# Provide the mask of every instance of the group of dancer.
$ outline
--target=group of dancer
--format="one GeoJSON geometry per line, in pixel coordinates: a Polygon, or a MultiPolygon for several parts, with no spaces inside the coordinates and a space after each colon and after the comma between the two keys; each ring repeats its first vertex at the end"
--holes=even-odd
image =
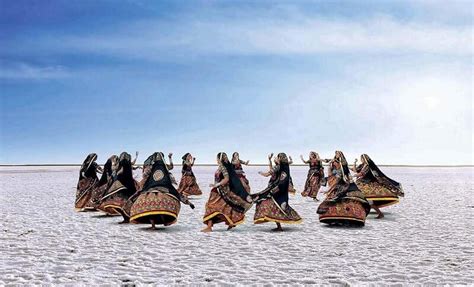
{"type": "MultiPolygon", "coordinates": [[[[123,152],[120,156],[112,155],[102,168],[96,163],[97,157],[96,153],[89,154],[81,166],[76,195],[75,208],[79,211],[101,211],[108,215],[121,215],[123,219],[122,223],[150,223],[153,230],[158,225],[168,226],[177,222],[182,203],[195,209],[190,197],[203,195],[192,169],[195,159],[189,152],[182,157],[182,175],[179,186],[171,172],[173,168],[172,153],[168,154],[168,163],[163,152],[155,152],[146,159],[141,167],[135,165],[138,153],[133,161],[130,154],[123,152]],[[142,180],[136,181],[133,176],[133,169],[142,168],[142,180]],[[101,174],[100,180],[96,173],[101,174]]],[[[250,163],[241,159],[236,151],[229,160],[227,153],[219,152],[216,158],[218,166],[203,216],[204,232],[211,232],[215,224],[223,222],[231,229],[244,222],[246,212],[255,204],[254,223],[276,222],[276,231],[283,231],[281,224],[296,224],[302,222],[302,218],[289,204],[289,194],[295,193],[290,171],[293,160],[284,153],[279,153],[276,157],[269,155],[269,170],[258,174],[269,178],[267,188],[253,194],[242,166],[250,163]]],[[[387,177],[365,153],[361,157],[359,166],[356,159],[351,169],[342,151],[336,151],[333,159],[321,159],[317,152],[310,152],[308,161],[301,157],[304,163],[310,166],[302,195],[317,200],[321,186],[329,186],[326,196],[317,209],[320,222],[330,224],[363,226],[371,207],[378,213],[377,219],[384,217],[379,208],[397,203],[404,194],[401,184],[387,177]],[[328,174],[325,176],[323,163],[329,163],[328,174]]]]}

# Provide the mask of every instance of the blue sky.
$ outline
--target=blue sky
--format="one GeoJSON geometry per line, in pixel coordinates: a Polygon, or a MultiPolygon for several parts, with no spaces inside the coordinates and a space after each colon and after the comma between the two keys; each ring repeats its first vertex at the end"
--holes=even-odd
{"type": "Polygon", "coordinates": [[[154,151],[174,152],[178,158],[187,151],[194,153],[200,163],[214,162],[215,153],[239,151],[244,158],[256,163],[265,162],[266,153],[284,151],[296,157],[315,149],[324,157],[331,157],[335,149],[343,150],[350,159],[367,152],[377,162],[389,164],[472,164],[472,88],[472,4],[467,1],[451,2],[419,1],[59,1],[0,1],[0,163],[78,163],[90,152],[97,152],[101,162],[113,153],[141,151],[141,160],[154,151]]]}

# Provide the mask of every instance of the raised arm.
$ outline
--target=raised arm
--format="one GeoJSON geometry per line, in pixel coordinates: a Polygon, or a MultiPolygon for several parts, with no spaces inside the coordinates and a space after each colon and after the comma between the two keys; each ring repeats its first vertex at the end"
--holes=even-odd
{"type": "Polygon", "coordinates": [[[249,160],[245,161],[239,159],[239,162],[244,165],[248,165],[249,164],[249,160]]]}
{"type": "Polygon", "coordinates": [[[272,161],[273,153],[272,153],[268,155],[269,165],[269,170],[272,170],[273,166],[272,165],[272,161]]]}
{"type": "Polygon", "coordinates": [[[191,166],[193,166],[196,159],[196,158],[193,157],[190,163],[191,166]]]}
{"type": "Polygon", "coordinates": [[[304,158],[303,155],[300,155],[300,157],[303,163],[307,164],[308,162],[309,164],[309,159],[307,162],[304,158]]]}
{"type": "Polygon", "coordinates": [[[268,177],[272,175],[272,171],[271,170],[267,172],[265,172],[259,171],[258,174],[264,176],[264,177],[268,177]]]}
{"type": "Polygon", "coordinates": [[[288,156],[289,160],[288,163],[289,165],[293,164],[293,161],[291,156],[288,156]]]}
{"type": "Polygon", "coordinates": [[[132,162],[132,166],[134,166],[137,160],[139,153],[140,152],[136,151],[135,158],[132,162]]]}
{"type": "Polygon", "coordinates": [[[169,164],[167,164],[167,168],[168,170],[172,170],[174,167],[174,166],[172,158],[173,153],[169,153],[168,156],[169,160],[169,164]]]}

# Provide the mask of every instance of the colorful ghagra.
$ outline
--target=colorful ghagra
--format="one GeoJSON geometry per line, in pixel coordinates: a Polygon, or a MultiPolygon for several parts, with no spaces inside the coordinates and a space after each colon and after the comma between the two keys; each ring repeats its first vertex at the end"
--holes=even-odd
{"type": "Polygon", "coordinates": [[[187,196],[190,195],[199,196],[197,195],[202,195],[202,191],[200,189],[198,184],[197,183],[196,178],[192,170],[192,168],[191,163],[185,162],[184,163],[182,167],[182,175],[180,183],[179,182],[178,192],[187,196]]]}
{"type": "Polygon", "coordinates": [[[236,190],[231,188],[231,184],[233,186],[232,180],[236,180],[240,181],[239,177],[234,178],[230,178],[228,170],[223,164],[221,164],[215,174],[215,183],[217,183],[228,177],[230,181],[226,184],[218,187],[211,190],[208,202],[206,203],[205,214],[203,218],[203,222],[206,223],[211,219],[214,224],[223,222],[227,225],[232,227],[243,223],[245,218],[245,212],[253,205],[242,197],[249,196],[246,192],[241,196],[234,191],[236,190]]]}
{"type": "Polygon", "coordinates": [[[309,166],[310,164],[310,169],[309,169],[305,185],[304,190],[302,193],[302,196],[306,197],[306,196],[311,198],[316,199],[321,186],[321,184],[324,178],[324,168],[321,161],[319,160],[315,162],[311,161],[310,160],[309,166]]]}
{"type": "Polygon", "coordinates": [[[363,194],[358,188],[356,184],[352,182],[348,176],[348,168],[344,168],[337,162],[332,161],[330,165],[328,181],[330,188],[325,199],[319,206],[317,212],[319,215],[320,222],[328,224],[338,224],[360,226],[364,226],[366,218],[370,210],[370,204],[365,198],[363,194]]]}
{"type": "Polygon", "coordinates": [[[154,161],[156,157],[157,153],[155,152],[146,159],[143,164],[142,169],[142,180],[139,182],[137,182],[137,192],[128,198],[128,199],[123,206],[121,212],[120,212],[124,219],[124,222],[130,222],[131,213],[131,209],[133,205],[137,199],[140,193],[140,190],[142,190],[151,173],[154,161]]]}
{"type": "Polygon", "coordinates": [[[98,181],[97,172],[99,167],[95,161],[97,158],[97,154],[93,153],[89,154],[83,163],[80,170],[79,180],[77,185],[75,205],[75,209],[78,211],[82,211],[86,206],[89,202],[92,196],[92,193],[98,181]]]}
{"type": "Polygon", "coordinates": [[[272,179],[266,189],[254,196],[257,201],[256,209],[254,217],[254,223],[257,224],[268,222],[291,224],[297,224],[302,222],[302,219],[299,215],[288,203],[289,198],[290,172],[288,163],[281,163],[273,167],[272,172],[272,179]]]}
{"type": "Polygon", "coordinates": [[[103,172],[101,177],[93,190],[92,195],[88,203],[85,208],[91,210],[97,210],[101,202],[102,197],[103,197],[113,181],[113,177],[112,164],[116,158],[117,159],[119,158],[113,154],[107,161],[104,166],[103,172]]]}
{"type": "Polygon", "coordinates": [[[136,223],[150,223],[154,222],[154,224],[168,226],[176,223],[179,215],[181,205],[180,202],[191,205],[185,196],[179,194],[173,185],[172,179],[162,156],[159,152],[157,158],[154,162],[149,175],[142,189],[138,194],[136,199],[130,209],[130,221],[136,223]]]}
{"type": "Polygon", "coordinates": [[[363,192],[366,199],[379,208],[395,204],[399,202],[399,196],[404,196],[401,184],[391,179],[384,174],[370,158],[367,154],[362,155],[365,159],[366,163],[360,165],[356,168],[356,172],[361,175],[357,180],[356,183],[360,190],[363,192]]]}

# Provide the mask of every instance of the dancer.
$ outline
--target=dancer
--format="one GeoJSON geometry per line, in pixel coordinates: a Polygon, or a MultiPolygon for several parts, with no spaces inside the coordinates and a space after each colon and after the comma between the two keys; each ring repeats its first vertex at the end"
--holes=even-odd
{"type": "Polygon", "coordinates": [[[97,210],[101,202],[101,200],[105,193],[112,183],[114,179],[113,176],[113,164],[118,161],[118,156],[113,155],[105,162],[103,170],[102,175],[98,182],[93,190],[91,198],[89,202],[85,208],[91,210],[97,210]]]}
{"type": "Polygon", "coordinates": [[[336,224],[360,226],[364,226],[366,217],[370,210],[370,204],[365,198],[363,194],[352,180],[347,162],[344,155],[341,151],[336,151],[334,159],[329,163],[328,180],[330,189],[328,190],[326,199],[319,205],[317,212],[319,215],[320,222],[330,224],[336,224]]]}
{"type": "Polygon", "coordinates": [[[76,211],[84,211],[84,207],[88,204],[92,196],[92,192],[98,181],[97,172],[101,173],[102,169],[96,162],[97,158],[97,154],[92,153],[87,156],[82,165],[80,169],[79,179],[78,181],[76,193],[75,207],[76,211]]]}
{"type": "MultiPolygon", "coordinates": [[[[291,176],[290,175],[289,181],[288,192],[289,194],[294,195],[296,194],[296,190],[294,187],[293,181],[291,176]]],[[[272,161],[273,153],[272,153],[268,156],[269,162],[269,168],[270,172],[273,168],[273,164],[272,161]]],[[[293,164],[293,160],[292,160],[291,156],[288,156],[288,163],[289,165],[293,164]]],[[[273,175],[270,179],[271,182],[273,179],[273,175]]]]}
{"type": "Polygon", "coordinates": [[[172,182],[168,168],[169,166],[165,161],[163,152],[156,152],[154,156],[152,167],[142,190],[135,195],[137,197],[130,209],[130,221],[137,223],[147,223],[151,224],[151,229],[156,229],[156,225],[161,225],[168,226],[176,223],[181,208],[180,201],[194,209],[194,205],[183,195],[178,193],[172,182]]]}
{"type": "MultiPolygon", "coordinates": [[[[290,173],[289,160],[285,153],[279,153],[275,159],[275,166],[268,172],[259,172],[260,175],[267,177],[271,176],[271,179],[267,188],[256,194],[252,195],[253,199],[257,202],[255,215],[254,218],[254,223],[257,224],[268,222],[275,222],[277,226],[274,230],[277,231],[283,231],[281,223],[295,224],[303,222],[301,218],[298,214],[288,203],[288,192],[291,174],[290,173]]],[[[272,155],[268,157],[271,158],[272,155]]]]}
{"type": "Polygon", "coordinates": [[[187,196],[192,195],[197,196],[202,195],[202,191],[200,189],[197,183],[196,178],[193,172],[192,167],[194,165],[195,159],[190,153],[186,153],[182,158],[182,175],[178,189],[178,192],[187,196]]]}
{"type": "Polygon", "coordinates": [[[244,222],[245,213],[252,205],[252,199],[244,187],[240,179],[236,173],[232,164],[224,152],[217,153],[217,160],[218,168],[215,174],[215,183],[210,185],[211,189],[210,195],[207,204],[206,202],[205,213],[203,219],[203,223],[207,225],[201,232],[212,232],[213,224],[223,222],[228,226],[228,230],[244,222]]]}
{"type": "Polygon", "coordinates": [[[302,154],[300,157],[304,164],[309,164],[310,169],[309,169],[304,189],[301,195],[305,197],[307,196],[314,199],[315,201],[319,201],[317,197],[321,186],[324,179],[324,168],[321,160],[318,153],[311,151],[309,155],[309,161],[304,160],[302,154]]]}
{"type": "Polygon", "coordinates": [[[250,161],[244,161],[240,159],[239,154],[238,152],[234,152],[232,156],[232,163],[234,168],[237,175],[240,179],[243,185],[249,195],[251,191],[249,182],[243,170],[242,165],[248,165],[250,161]]]}
{"type": "Polygon", "coordinates": [[[113,164],[114,168],[116,169],[114,177],[115,179],[101,200],[102,201],[99,207],[99,209],[109,215],[115,215],[120,214],[124,211],[122,209],[129,197],[135,193],[138,187],[138,183],[134,180],[133,175],[133,167],[131,157],[131,155],[124,151],[119,157],[118,167],[116,164],[113,164]]]}
{"type": "Polygon", "coordinates": [[[386,176],[378,167],[367,154],[362,154],[360,158],[362,163],[357,166],[357,158],[354,163],[353,171],[356,172],[355,177],[357,178],[356,183],[359,188],[364,194],[366,198],[371,204],[371,207],[378,213],[377,219],[383,218],[384,214],[380,210],[380,208],[394,204],[399,203],[399,196],[404,197],[403,189],[400,183],[397,182],[386,176]]]}

